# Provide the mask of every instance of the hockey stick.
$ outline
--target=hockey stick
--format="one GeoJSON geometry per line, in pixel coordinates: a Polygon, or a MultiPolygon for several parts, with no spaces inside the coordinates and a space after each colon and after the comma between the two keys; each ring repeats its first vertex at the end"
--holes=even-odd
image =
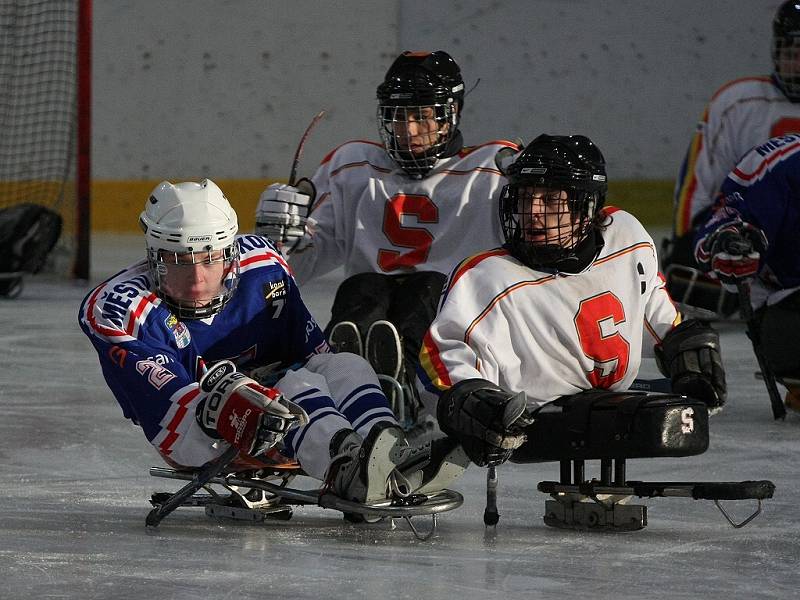
{"type": "Polygon", "coordinates": [[[738,280],[736,285],[740,299],[740,311],[742,319],[746,322],[746,330],[751,343],[769,395],[774,420],[785,419],[786,415],[786,410],[781,399],[774,374],[764,358],[760,343],[754,331],[753,314],[750,298],[750,281],[738,280]]]}
{"type": "Polygon", "coordinates": [[[232,446],[215,460],[209,463],[203,468],[193,473],[191,481],[162,504],[152,509],[146,518],[146,527],[155,528],[167,516],[180,506],[183,502],[211,480],[216,477],[237,457],[239,450],[232,446]]]}
{"type": "Polygon", "coordinates": [[[487,500],[483,518],[486,526],[496,526],[499,521],[499,515],[496,502],[497,502],[498,477],[495,465],[490,465],[487,470],[487,500]]]}
{"type": "Polygon", "coordinates": [[[312,120],[307,127],[300,140],[298,146],[294,155],[288,183],[289,186],[294,186],[296,179],[299,162],[303,152],[306,141],[311,131],[322,118],[326,114],[326,110],[321,110],[312,120]]]}

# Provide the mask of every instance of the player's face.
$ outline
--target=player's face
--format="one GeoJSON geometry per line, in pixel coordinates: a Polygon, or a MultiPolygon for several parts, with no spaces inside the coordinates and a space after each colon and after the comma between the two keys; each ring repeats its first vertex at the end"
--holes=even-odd
{"type": "Polygon", "coordinates": [[[399,148],[417,155],[423,154],[437,143],[442,135],[446,134],[449,129],[449,124],[437,119],[436,110],[433,106],[422,106],[418,107],[397,107],[392,122],[392,130],[399,148]]]}
{"type": "Polygon", "coordinates": [[[781,77],[785,80],[793,80],[796,84],[800,78],[800,40],[794,39],[791,41],[785,42],[781,42],[777,55],[777,69],[781,77]]]}
{"type": "Polygon", "coordinates": [[[524,241],[536,245],[555,245],[563,247],[570,247],[574,241],[574,228],[573,220],[568,203],[568,193],[564,190],[540,187],[523,187],[518,190],[520,213],[520,220],[524,241]]]}
{"type": "Polygon", "coordinates": [[[222,250],[215,251],[179,254],[161,252],[158,267],[162,289],[170,297],[178,301],[190,303],[196,306],[205,306],[222,293],[223,289],[223,282],[231,267],[230,261],[225,261],[222,250]]]}

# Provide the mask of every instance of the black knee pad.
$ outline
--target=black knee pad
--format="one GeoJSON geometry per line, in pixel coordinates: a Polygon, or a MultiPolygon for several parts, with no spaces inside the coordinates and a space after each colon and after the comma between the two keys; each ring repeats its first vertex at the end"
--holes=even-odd
{"type": "Polygon", "coordinates": [[[379,273],[360,273],[348,278],[341,283],[337,290],[331,310],[331,319],[325,329],[326,337],[330,332],[331,328],[337,323],[344,321],[350,321],[356,324],[362,336],[365,337],[369,326],[375,321],[387,318],[393,287],[393,283],[390,276],[379,273]]]}

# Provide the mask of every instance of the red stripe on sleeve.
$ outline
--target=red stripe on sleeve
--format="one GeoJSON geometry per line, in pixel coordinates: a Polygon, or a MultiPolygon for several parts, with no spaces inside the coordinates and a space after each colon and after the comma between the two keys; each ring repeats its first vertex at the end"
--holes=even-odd
{"type": "Polygon", "coordinates": [[[176,401],[179,407],[166,427],[169,433],[159,446],[159,451],[165,454],[170,455],[172,446],[179,436],[177,429],[179,425],[183,420],[188,412],[187,406],[199,393],[199,386],[188,392],[176,401]]]}

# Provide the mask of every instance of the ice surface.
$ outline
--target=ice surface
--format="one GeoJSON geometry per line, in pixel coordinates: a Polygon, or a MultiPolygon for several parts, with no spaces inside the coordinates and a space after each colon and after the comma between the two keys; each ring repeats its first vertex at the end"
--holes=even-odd
{"type": "MultiPolygon", "coordinates": [[[[338,513],[317,508],[298,508],[290,521],[261,524],[220,523],[206,518],[201,509],[184,509],[168,517],[154,533],[143,527],[151,492],[177,490],[181,482],[151,478],[147,468],[160,462],[138,429],[125,420],[103,381],[94,352],[76,324],[77,306],[89,286],[33,278],[17,300],[0,302],[0,535],[0,599],[100,598],[249,598],[314,599],[395,598],[434,599],[537,598],[798,598],[800,548],[797,461],[800,417],[791,413],[785,422],[773,422],[763,382],[755,380],[756,363],[742,329],[732,325],[720,326],[730,394],[724,412],[712,418],[710,451],[692,458],[628,461],[628,478],[644,480],[716,480],[771,479],[777,486],[775,498],[764,503],[764,513],[744,529],[732,529],[711,502],[677,498],[640,501],[649,507],[649,526],[630,534],[579,533],[548,528],[542,521],[546,496],[536,491],[537,481],[558,479],[557,463],[500,467],[499,524],[495,530],[484,529],[485,470],[472,467],[455,486],[467,499],[460,509],[440,516],[437,536],[426,542],[415,541],[401,523],[393,532],[385,526],[357,526],[344,522],[338,513]]],[[[95,280],[104,277],[141,255],[140,239],[95,239],[95,280]]],[[[339,274],[306,287],[307,302],[325,324],[339,274]]],[[[754,508],[755,502],[726,503],[735,516],[742,519],[754,508]]],[[[644,375],[656,376],[655,366],[647,363],[644,375]]]]}

